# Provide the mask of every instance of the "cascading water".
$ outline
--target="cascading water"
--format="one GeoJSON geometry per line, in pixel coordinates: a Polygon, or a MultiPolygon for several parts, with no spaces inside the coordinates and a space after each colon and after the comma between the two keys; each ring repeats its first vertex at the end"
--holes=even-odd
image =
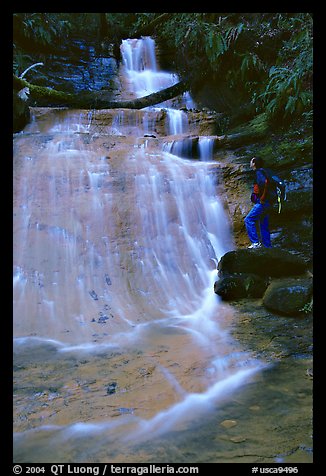
{"type": "MultiPolygon", "coordinates": [[[[233,246],[227,217],[217,196],[213,175],[210,171],[211,148],[207,141],[202,142],[202,161],[185,160],[164,149],[164,143],[142,137],[156,129],[162,107],[136,111],[111,111],[111,124],[97,132],[96,119],[101,113],[35,110],[35,120],[15,139],[14,262],[14,354],[18,380],[15,397],[16,425],[14,447],[15,461],[106,462],[147,460],[136,445],[147,445],[153,437],[191,427],[205,415],[210,414],[264,366],[239,349],[227,330],[230,313],[212,290],[217,277],[214,263],[233,246]]],[[[141,40],[125,40],[122,44],[124,64],[128,71],[129,82],[136,95],[144,95],[175,82],[176,77],[158,70],[153,39],[146,38],[141,40]]],[[[165,121],[170,134],[187,134],[187,121],[180,121],[180,113],[170,113],[165,121]]]]}
{"type": "Polygon", "coordinates": [[[162,89],[171,86],[176,83],[178,79],[176,75],[159,70],[156,59],[155,48],[155,43],[153,39],[149,37],[142,38],[144,39],[123,40],[121,46],[121,51],[126,75],[129,82],[129,86],[132,92],[134,92],[137,97],[145,96],[162,89]]]}
{"type": "MultiPolygon", "coordinates": [[[[145,96],[173,85],[179,80],[177,74],[172,74],[160,70],[157,64],[155,49],[155,43],[153,39],[149,37],[145,37],[141,39],[123,40],[121,46],[121,52],[125,69],[125,74],[128,79],[127,85],[132,93],[139,97],[145,96]]],[[[168,119],[166,127],[166,133],[174,135],[182,133],[184,127],[187,123],[187,116],[183,110],[171,108],[171,100],[169,104],[162,104],[166,111],[168,119]]],[[[182,100],[186,105],[190,107],[194,105],[188,92],[183,94],[182,100]]]]}

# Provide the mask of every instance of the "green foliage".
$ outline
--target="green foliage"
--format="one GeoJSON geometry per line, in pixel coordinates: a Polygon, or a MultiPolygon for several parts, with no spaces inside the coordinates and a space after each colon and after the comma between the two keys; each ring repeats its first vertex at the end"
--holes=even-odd
{"type": "Polygon", "coordinates": [[[260,145],[258,153],[267,164],[282,164],[282,166],[290,166],[295,163],[303,165],[312,161],[313,145],[313,138],[311,132],[305,128],[303,124],[302,124],[301,128],[295,127],[293,123],[291,128],[281,134],[270,135],[268,142],[260,145]]]}
{"type": "Polygon", "coordinates": [[[265,69],[262,61],[260,59],[256,53],[248,52],[247,53],[241,54],[240,53],[241,60],[241,64],[240,69],[241,77],[243,80],[250,75],[248,73],[252,71],[257,72],[265,69]]]}
{"type": "Polygon", "coordinates": [[[311,314],[313,311],[313,298],[312,298],[299,310],[302,312],[306,314],[311,314]]]}
{"type": "Polygon", "coordinates": [[[182,74],[189,75],[195,79],[200,76],[217,72],[220,66],[219,62],[220,58],[233,48],[244,27],[242,21],[235,24],[230,24],[227,16],[220,16],[223,14],[195,13],[182,13],[175,14],[158,29],[157,33],[159,37],[164,39],[168,46],[175,49],[176,59],[175,66],[182,74]]]}
{"type": "Polygon", "coordinates": [[[237,92],[246,94],[258,113],[266,111],[272,121],[292,120],[299,115],[308,114],[312,107],[312,16],[308,13],[260,13],[255,14],[231,13],[182,13],[172,15],[155,33],[171,47],[175,49],[175,67],[180,75],[195,83],[207,77],[224,81],[237,92]]]}
{"type": "Polygon", "coordinates": [[[238,25],[224,28],[222,21],[219,25],[208,23],[203,23],[204,31],[205,52],[208,59],[209,63],[213,70],[218,70],[218,58],[229,50],[234,44],[241,32],[243,28],[243,23],[239,23],[238,25]]]}
{"type": "Polygon", "coordinates": [[[62,38],[66,36],[70,30],[71,26],[68,20],[60,17],[60,14],[50,13],[25,13],[21,14],[15,14],[16,16],[20,16],[21,24],[25,38],[32,38],[41,44],[50,44],[53,40],[62,38]]]}
{"type": "MultiPolygon", "coordinates": [[[[104,13],[112,38],[117,39],[131,37],[138,31],[153,23],[156,18],[164,17],[162,21],[157,22],[151,35],[158,39],[169,54],[170,69],[178,73],[181,79],[188,81],[196,90],[196,85],[204,86],[206,81],[216,82],[218,95],[219,85],[225,85],[255,109],[258,114],[266,112],[272,122],[293,121],[297,117],[303,117],[307,121],[312,121],[312,103],[313,37],[312,18],[309,13],[171,13],[167,14],[149,12],[145,13],[104,13]]],[[[15,13],[14,22],[23,36],[44,45],[58,42],[72,34],[85,38],[97,38],[99,26],[99,13],[15,13]]],[[[29,59],[21,45],[14,44],[14,71],[20,71],[27,67],[29,59]]]]}
{"type": "Polygon", "coordinates": [[[284,111],[285,115],[299,113],[312,106],[312,95],[311,91],[304,90],[303,85],[303,79],[304,71],[300,69],[295,69],[287,67],[280,67],[272,66],[269,72],[269,78],[264,92],[256,99],[261,100],[267,111],[271,116],[275,116],[280,110],[284,111]]]}
{"type": "Polygon", "coordinates": [[[275,64],[270,67],[268,76],[261,93],[255,96],[254,101],[258,107],[264,107],[269,114],[272,120],[276,120],[284,118],[295,117],[304,113],[307,114],[311,110],[313,101],[312,92],[313,45],[312,26],[312,19],[309,14],[294,14],[290,17],[279,14],[277,24],[281,32],[287,32],[287,38],[282,44],[279,50],[275,64]]]}
{"type": "Polygon", "coordinates": [[[56,42],[59,42],[68,35],[71,29],[71,25],[69,21],[60,14],[54,13],[15,13],[13,16],[14,34],[13,51],[13,73],[18,75],[28,67],[35,62],[30,53],[31,50],[36,50],[38,46],[49,46],[56,42]],[[29,42],[28,54],[25,50],[29,42]]]}
{"type": "Polygon", "coordinates": [[[14,55],[13,60],[13,73],[17,76],[19,76],[29,65],[33,64],[33,59],[30,55],[24,54],[20,51],[18,50],[16,54],[14,55]]]}
{"type": "Polygon", "coordinates": [[[135,15],[135,20],[132,26],[132,33],[136,32],[142,28],[146,26],[159,15],[161,14],[159,13],[138,13],[136,14],[135,15]]]}

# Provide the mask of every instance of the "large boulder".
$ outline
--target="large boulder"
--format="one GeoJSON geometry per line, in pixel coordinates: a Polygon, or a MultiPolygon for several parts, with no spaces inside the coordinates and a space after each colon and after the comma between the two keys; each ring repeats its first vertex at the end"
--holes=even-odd
{"type": "Polygon", "coordinates": [[[214,292],[221,297],[224,301],[246,298],[257,298],[262,297],[268,285],[268,280],[254,274],[246,273],[240,273],[223,277],[214,283],[214,292]]]}
{"type": "Polygon", "coordinates": [[[274,248],[261,248],[257,249],[240,249],[228,252],[221,257],[217,267],[219,278],[214,284],[214,292],[224,300],[228,301],[246,298],[262,298],[262,304],[267,308],[279,314],[292,316],[311,311],[313,290],[311,277],[307,277],[308,263],[301,257],[286,250],[274,248]]]}
{"type": "Polygon", "coordinates": [[[274,280],[268,287],[263,297],[263,303],[265,307],[280,314],[292,316],[311,311],[312,305],[313,282],[312,278],[303,278],[299,279],[291,278],[286,279],[274,280]]]}
{"type": "Polygon", "coordinates": [[[220,277],[236,273],[250,273],[265,277],[280,277],[301,275],[306,271],[308,266],[305,260],[299,256],[288,251],[276,248],[260,248],[256,249],[240,249],[228,252],[220,258],[218,265],[218,273],[220,277]]]}

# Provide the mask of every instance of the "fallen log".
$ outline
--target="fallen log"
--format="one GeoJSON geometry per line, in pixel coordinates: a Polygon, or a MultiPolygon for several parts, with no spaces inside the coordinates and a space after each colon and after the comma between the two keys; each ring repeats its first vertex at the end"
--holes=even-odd
{"type": "Polygon", "coordinates": [[[114,109],[119,108],[140,109],[160,103],[173,98],[187,91],[188,86],[185,81],[181,81],[172,86],[149,95],[131,100],[119,101],[113,101],[108,97],[108,93],[104,91],[86,91],[74,94],[45,87],[34,85],[14,75],[13,78],[13,89],[18,91],[24,88],[28,88],[30,98],[43,106],[65,106],[70,108],[93,109],[114,109]]]}

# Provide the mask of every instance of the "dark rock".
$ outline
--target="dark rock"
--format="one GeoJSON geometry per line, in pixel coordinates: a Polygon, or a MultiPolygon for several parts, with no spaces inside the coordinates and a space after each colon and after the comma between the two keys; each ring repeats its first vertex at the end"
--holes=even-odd
{"type": "Polygon", "coordinates": [[[282,208],[282,214],[287,216],[293,216],[293,213],[301,213],[305,212],[308,213],[312,213],[313,207],[313,195],[311,189],[307,189],[305,190],[292,190],[287,193],[287,200],[283,203],[282,208]]]}
{"type": "Polygon", "coordinates": [[[267,277],[276,277],[293,276],[303,274],[307,268],[307,264],[304,259],[285,250],[276,248],[261,248],[257,249],[240,249],[228,252],[221,258],[218,264],[218,272],[220,277],[236,273],[251,273],[267,277]]]}
{"type": "Polygon", "coordinates": [[[91,291],[89,291],[90,296],[95,300],[98,300],[98,297],[95,291],[93,290],[91,291]]]}
{"type": "Polygon", "coordinates": [[[257,298],[262,297],[268,285],[268,280],[254,274],[246,273],[240,273],[223,277],[214,283],[214,292],[223,298],[223,300],[233,300],[245,298],[257,298]]]}
{"type": "Polygon", "coordinates": [[[106,315],[101,314],[98,320],[98,323],[104,323],[110,318],[106,315]]]}
{"type": "Polygon", "coordinates": [[[107,394],[112,394],[116,393],[117,386],[117,382],[114,381],[114,382],[109,383],[109,384],[107,388],[107,394]]]}
{"type": "Polygon", "coordinates": [[[20,98],[16,92],[13,93],[13,133],[19,132],[24,129],[24,128],[30,121],[31,116],[29,107],[27,101],[20,98]]]}
{"type": "Polygon", "coordinates": [[[313,283],[312,278],[303,278],[299,279],[289,278],[290,279],[285,279],[274,281],[269,285],[263,297],[263,303],[265,307],[282,315],[297,315],[305,312],[309,312],[312,302],[313,283]]]}
{"type": "Polygon", "coordinates": [[[189,137],[183,138],[179,140],[174,140],[171,147],[171,153],[180,156],[178,157],[189,158],[199,158],[199,151],[198,144],[199,138],[200,137],[197,136],[193,137],[189,137]]]}

